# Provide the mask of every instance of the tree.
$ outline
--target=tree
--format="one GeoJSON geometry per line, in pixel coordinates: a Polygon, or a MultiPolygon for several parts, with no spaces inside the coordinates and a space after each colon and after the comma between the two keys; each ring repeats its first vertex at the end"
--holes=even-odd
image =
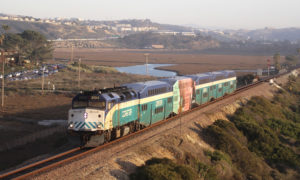
{"type": "Polygon", "coordinates": [[[7,35],[6,33],[6,37],[4,41],[3,42],[2,47],[5,49],[9,49],[13,50],[20,51],[22,46],[23,46],[24,42],[22,38],[19,34],[8,33],[7,35]]]}
{"type": "Polygon", "coordinates": [[[280,53],[275,53],[277,54],[274,54],[273,58],[274,62],[275,70],[278,71],[281,69],[281,66],[279,62],[280,60],[280,53]]]}
{"type": "Polygon", "coordinates": [[[298,60],[296,56],[293,55],[289,55],[285,57],[287,64],[292,66],[296,65],[298,60]]]}
{"type": "Polygon", "coordinates": [[[5,32],[6,33],[10,28],[8,25],[4,24],[3,23],[2,28],[5,32]]]}
{"type": "Polygon", "coordinates": [[[24,54],[27,58],[36,62],[40,61],[38,60],[43,60],[46,58],[51,58],[53,50],[51,42],[48,42],[45,36],[44,36],[38,32],[29,30],[27,30],[20,34],[24,41],[24,54]]]}
{"type": "Polygon", "coordinates": [[[7,32],[10,28],[8,25],[4,24],[2,26],[3,31],[4,29],[4,34],[1,35],[0,40],[0,44],[2,47],[3,42],[5,39],[7,32]]]}

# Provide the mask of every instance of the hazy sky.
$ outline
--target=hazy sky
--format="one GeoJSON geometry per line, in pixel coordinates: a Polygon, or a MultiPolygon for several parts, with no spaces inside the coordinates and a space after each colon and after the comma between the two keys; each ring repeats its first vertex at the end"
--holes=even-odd
{"type": "Polygon", "coordinates": [[[55,17],[74,17],[86,19],[101,20],[136,19],[150,19],[155,22],[163,23],[184,25],[189,24],[194,24],[203,27],[211,27],[230,28],[234,29],[241,28],[253,29],[257,28],[272,27],[278,28],[287,27],[300,27],[300,0],[104,0],[29,0],[0,0],[0,13],[14,14],[21,15],[25,15],[42,18],[55,17]]]}

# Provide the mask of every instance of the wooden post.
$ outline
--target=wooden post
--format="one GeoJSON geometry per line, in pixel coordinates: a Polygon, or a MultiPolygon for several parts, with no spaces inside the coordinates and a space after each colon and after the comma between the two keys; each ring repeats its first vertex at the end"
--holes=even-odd
{"type": "Polygon", "coordinates": [[[73,62],[73,43],[71,49],[71,53],[70,64],[74,63],[73,62]]]}
{"type": "Polygon", "coordinates": [[[42,94],[44,94],[44,66],[42,66],[42,94]]]}
{"type": "Polygon", "coordinates": [[[78,67],[78,87],[80,91],[80,68],[81,62],[81,58],[79,58],[78,67]]]}
{"type": "Polygon", "coordinates": [[[146,62],[146,75],[148,75],[148,59],[149,53],[145,53],[144,56],[145,54],[146,62]]]}

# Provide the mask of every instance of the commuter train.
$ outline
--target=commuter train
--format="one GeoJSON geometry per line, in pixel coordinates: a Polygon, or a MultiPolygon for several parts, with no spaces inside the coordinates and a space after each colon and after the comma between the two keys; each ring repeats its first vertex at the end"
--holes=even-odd
{"type": "Polygon", "coordinates": [[[83,146],[86,147],[94,147],[136,131],[162,120],[175,115],[189,110],[193,107],[234,92],[236,88],[236,76],[234,71],[225,70],[227,71],[221,71],[175,77],[150,81],[125,84],[120,87],[109,88],[91,91],[84,91],[75,96],[72,101],[72,107],[69,111],[68,120],[68,132],[73,135],[79,135],[83,146]]]}

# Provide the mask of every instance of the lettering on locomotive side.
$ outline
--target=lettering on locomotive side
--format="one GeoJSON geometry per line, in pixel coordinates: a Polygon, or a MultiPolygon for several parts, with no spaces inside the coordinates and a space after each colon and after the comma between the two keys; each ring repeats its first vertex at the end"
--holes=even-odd
{"type": "Polygon", "coordinates": [[[99,96],[91,96],[90,99],[93,100],[99,100],[99,96]]]}
{"type": "Polygon", "coordinates": [[[129,109],[122,111],[122,116],[123,118],[129,116],[133,115],[132,114],[132,109],[129,109]]]}

